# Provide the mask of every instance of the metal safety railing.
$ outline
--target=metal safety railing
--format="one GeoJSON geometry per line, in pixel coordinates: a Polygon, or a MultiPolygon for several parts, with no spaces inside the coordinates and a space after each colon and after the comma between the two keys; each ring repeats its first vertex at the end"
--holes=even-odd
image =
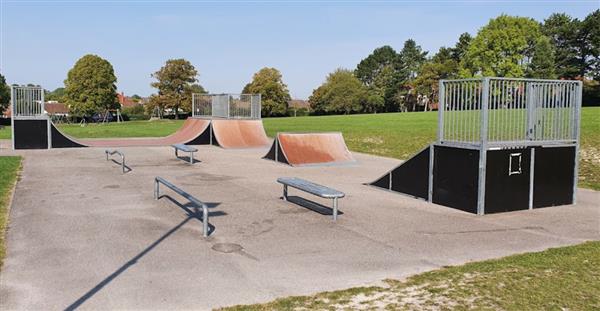
{"type": "Polygon", "coordinates": [[[45,115],[44,100],[44,91],[42,87],[38,86],[23,86],[11,85],[11,115],[16,118],[23,117],[37,117],[45,115]]]}
{"type": "Polygon", "coordinates": [[[209,230],[208,221],[209,217],[207,204],[204,203],[173,184],[169,182],[163,178],[156,176],[154,183],[154,199],[157,200],[160,198],[160,192],[159,185],[162,184],[181,196],[188,200],[197,207],[202,208],[203,235],[204,237],[208,237],[209,230]]]}
{"type": "Polygon", "coordinates": [[[121,159],[120,165],[121,165],[123,175],[126,171],[125,156],[122,152],[121,152],[117,150],[105,150],[106,158],[107,161],[109,161],[109,156],[112,155],[116,154],[120,155],[121,159]]]}
{"type": "Polygon", "coordinates": [[[192,117],[213,117],[233,119],[261,119],[261,94],[192,94],[192,117]]]}
{"type": "Polygon", "coordinates": [[[438,143],[481,144],[516,144],[523,145],[545,143],[574,143],[578,140],[582,85],[580,81],[525,79],[510,78],[478,78],[480,79],[440,80],[440,97],[438,131],[438,143]]]}

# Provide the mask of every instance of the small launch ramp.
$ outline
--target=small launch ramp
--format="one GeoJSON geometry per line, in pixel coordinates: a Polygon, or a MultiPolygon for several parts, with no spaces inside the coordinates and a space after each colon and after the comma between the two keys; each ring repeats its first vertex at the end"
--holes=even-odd
{"type": "Polygon", "coordinates": [[[77,140],[64,134],[51,123],[52,141],[52,148],[92,147],[116,147],[139,146],[162,146],[174,144],[188,144],[193,145],[206,144],[210,144],[210,120],[197,118],[188,118],[177,132],[165,137],[159,138],[114,139],[93,139],[77,140]]]}
{"type": "Polygon", "coordinates": [[[341,133],[337,132],[333,133],[278,133],[276,138],[270,150],[264,158],[287,164],[294,166],[319,165],[353,163],[355,161],[348,149],[341,133]]]}
{"type": "Polygon", "coordinates": [[[428,200],[429,194],[429,184],[431,147],[427,146],[411,158],[368,185],[374,186],[388,190],[403,193],[415,197],[428,200]]]}
{"type": "Polygon", "coordinates": [[[245,120],[223,119],[214,119],[212,122],[212,133],[214,136],[213,143],[223,148],[228,149],[253,148],[266,147],[271,143],[265,132],[263,125],[262,120],[245,120]]]}

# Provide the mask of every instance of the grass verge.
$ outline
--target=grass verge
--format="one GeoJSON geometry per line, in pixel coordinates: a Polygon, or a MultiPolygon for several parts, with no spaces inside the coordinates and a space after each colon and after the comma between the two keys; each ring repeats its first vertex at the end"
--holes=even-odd
{"type": "Polygon", "coordinates": [[[222,310],[354,310],[384,309],[393,310],[467,310],[474,309],[497,310],[600,310],[600,240],[569,247],[555,248],[540,252],[528,253],[441,269],[412,276],[405,281],[385,280],[386,286],[360,287],[337,291],[325,292],[310,296],[298,296],[282,298],[263,304],[233,306],[222,310]]]}
{"type": "Polygon", "coordinates": [[[5,126],[1,128],[0,129],[0,139],[11,139],[11,134],[12,134],[10,126],[5,126]]]}
{"type": "Polygon", "coordinates": [[[10,197],[16,183],[17,177],[21,164],[21,157],[16,156],[4,157],[0,157],[0,272],[6,253],[5,235],[8,224],[10,197]]]}

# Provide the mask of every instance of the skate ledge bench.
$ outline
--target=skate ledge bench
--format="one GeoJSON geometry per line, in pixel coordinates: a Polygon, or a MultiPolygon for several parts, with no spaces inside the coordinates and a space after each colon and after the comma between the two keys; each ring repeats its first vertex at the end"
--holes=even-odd
{"type": "Polygon", "coordinates": [[[320,197],[333,200],[333,220],[336,221],[338,212],[338,199],[342,198],[346,195],[343,192],[321,185],[300,178],[290,177],[282,177],[277,179],[277,182],[283,184],[283,200],[287,201],[288,193],[288,186],[320,197]]]}
{"type": "Polygon", "coordinates": [[[178,153],[179,150],[190,153],[189,159],[189,163],[192,164],[194,163],[194,152],[197,152],[198,150],[196,148],[188,146],[184,144],[175,144],[171,145],[175,150],[175,155],[178,159],[179,158],[178,153]]]}

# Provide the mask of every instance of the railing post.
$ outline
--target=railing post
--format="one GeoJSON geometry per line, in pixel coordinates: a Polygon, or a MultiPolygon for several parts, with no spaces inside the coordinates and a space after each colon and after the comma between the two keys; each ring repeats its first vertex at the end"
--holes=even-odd
{"type": "Polygon", "coordinates": [[[485,183],[486,175],[488,132],[488,103],[490,94],[489,90],[490,80],[489,78],[483,78],[482,103],[482,114],[481,131],[479,155],[479,168],[478,189],[477,212],[478,215],[483,215],[485,212],[485,183]]]}
{"type": "Polygon", "coordinates": [[[157,178],[155,178],[154,185],[154,196],[155,200],[158,200],[159,196],[159,182],[157,178]]]}
{"type": "Polygon", "coordinates": [[[333,220],[335,221],[337,220],[338,208],[338,199],[339,198],[335,197],[333,199],[333,220]]]}
{"type": "Polygon", "coordinates": [[[203,214],[203,235],[204,237],[208,237],[208,209],[206,205],[204,205],[202,206],[203,214]]]}
{"type": "Polygon", "coordinates": [[[438,134],[437,132],[438,139],[438,143],[441,143],[443,139],[444,133],[444,121],[445,91],[444,80],[440,80],[439,83],[439,87],[438,108],[438,134]]]}

